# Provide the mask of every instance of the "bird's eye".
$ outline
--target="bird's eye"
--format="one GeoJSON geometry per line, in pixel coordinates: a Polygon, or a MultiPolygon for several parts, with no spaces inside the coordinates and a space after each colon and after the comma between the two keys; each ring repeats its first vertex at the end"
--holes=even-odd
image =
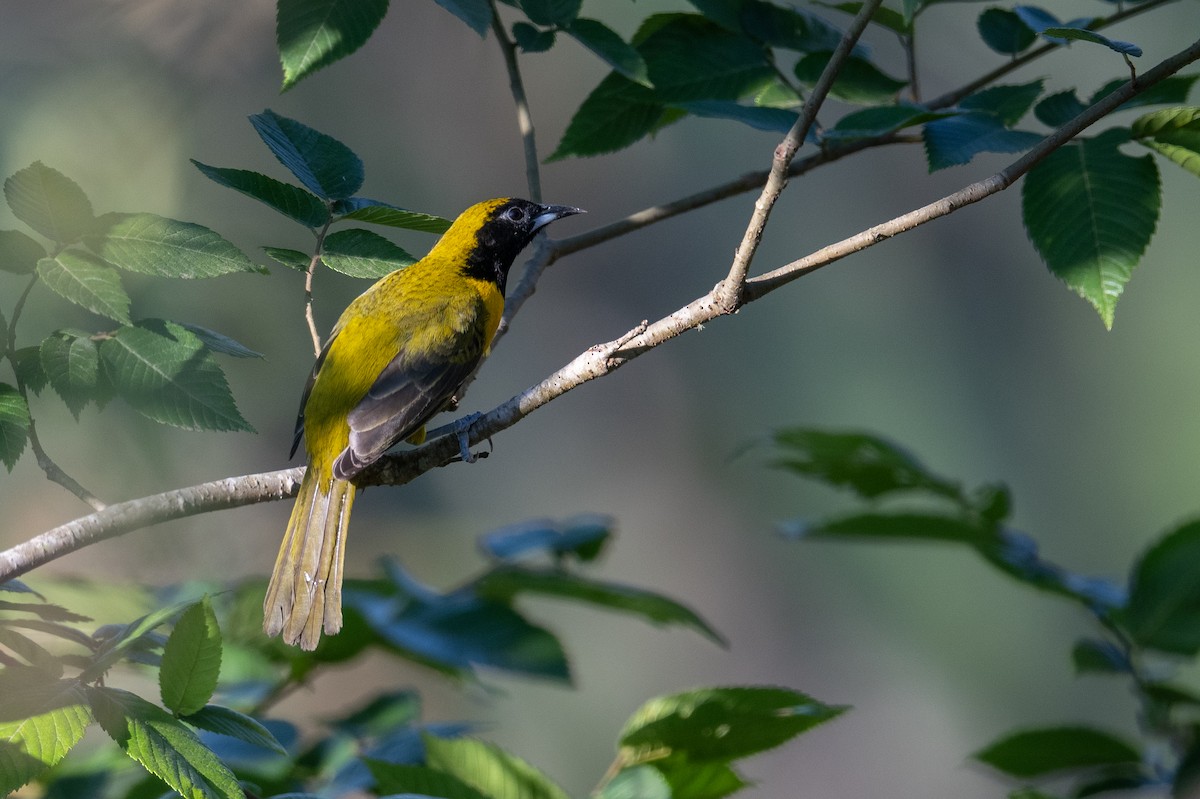
{"type": "Polygon", "coordinates": [[[505,211],[505,218],[512,222],[519,223],[523,222],[526,216],[525,212],[522,208],[516,207],[511,207],[505,211]]]}

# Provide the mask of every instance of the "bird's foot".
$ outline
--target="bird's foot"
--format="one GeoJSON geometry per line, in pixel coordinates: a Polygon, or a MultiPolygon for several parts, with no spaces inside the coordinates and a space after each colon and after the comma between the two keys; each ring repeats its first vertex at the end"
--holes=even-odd
{"type": "Polygon", "coordinates": [[[460,449],[460,459],[465,463],[473,463],[479,458],[470,449],[469,431],[472,425],[483,416],[477,412],[460,418],[451,423],[449,432],[457,436],[460,449]]]}

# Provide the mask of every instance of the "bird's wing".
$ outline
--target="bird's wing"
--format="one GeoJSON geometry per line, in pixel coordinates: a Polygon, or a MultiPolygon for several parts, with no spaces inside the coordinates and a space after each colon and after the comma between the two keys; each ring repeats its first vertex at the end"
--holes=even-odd
{"type": "Polygon", "coordinates": [[[349,443],[334,465],[334,475],[340,479],[350,479],[376,460],[394,444],[413,435],[433,416],[444,408],[481,359],[485,348],[483,330],[470,329],[453,332],[441,345],[427,352],[415,354],[405,348],[385,367],[362,400],[348,413],[349,443]]]}

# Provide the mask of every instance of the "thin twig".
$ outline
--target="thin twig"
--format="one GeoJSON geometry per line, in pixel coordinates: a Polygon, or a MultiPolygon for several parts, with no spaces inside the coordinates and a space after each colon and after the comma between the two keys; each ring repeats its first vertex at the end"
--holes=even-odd
{"type": "Polygon", "coordinates": [[[843,65],[882,0],[867,0],[862,6],[836,48],[817,82],[802,107],[797,120],[774,151],[771,167],[765,184],[755,205],[742,240],[736,250],[728,275],[717,289],[717,301],[731,313],[740,305],[740,298],[753,256],[757,250],[771,211],[778,200],[788,180],[788,170],[799,148],[803,142],[843,65]]]}
{"type": "MultiPolygon", "coordinates": [[[[36,431],[36,424],[31,417],[28,428],[28,439],[35,456],[36,461],[49,480],[58,484],[96,511],[102,511],[107,507],[105,503],[94,495],[68,474],[50,457],[43,447],[36,431]]],[[[28,402],[23,383],[19,389],[28,402]]]]}
{"type": "MultiPolygon", "coordinates": [[[[0,554],[0,582],[18,576],[42,564],[94,542],[176,518],[294,496],[304,471],[299,468],[230,478],[123,503],[53,529],[0,554]]],[[[1032,165],[1138,93],[1200,59],[1200,40],[1140,76],[1136,85],[1127,83],[1077,116],[1007,168],[984,181],[974,183],[926,207],[883,224],[771,272],[749,280],[742,300],[747,304],[824,265],[881,242],[896,234],[934,220],[1006,188],[1032,165]]],[[[484,415],[471,427],[470,444],[478,443],[501,432],[544,405],[588,381],[604,376],[631,360],[677,336],[725,314],[711,292],[647,326],[639,325],[613,341],[591,347],[553,374],[484,415]]],[[[454,434],[433,439],[418,448],[383,457],[356,481],[360,486],[403,484],[431,469],[454,462],[461,448],[454,434]]]]}
{"type": "Polygon", "coordinates": [[[313,253],[305,275],[305,320],[310,333],[314,349],[314,356],[319,358],[322,348],[322,338],[315,322],[313,284],[314,275],[321,258],[325,238],[333,220],[331,212],[324,225],[317,234],[313,253]]]}
{"type": "Polygon", "coordinates": [[[517,117],[517,121],[523,144],[529,200],[540,203],[542,195],[540,181],[538,157],[533,123],[518,64],[515,45],[508,37],[494,2],[492,2],[492,27],[504,58],[517,117]]]}

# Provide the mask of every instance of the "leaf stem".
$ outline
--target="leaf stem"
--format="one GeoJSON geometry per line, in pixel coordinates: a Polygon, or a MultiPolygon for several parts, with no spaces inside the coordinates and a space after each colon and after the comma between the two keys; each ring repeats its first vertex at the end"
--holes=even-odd
{"type": "Polygon", "coordinates": [[[490,2],[492,13],[492,28],[504,59],[517,117],[517,121],[523,145],[529,199],[540,204],[542,195],[540,182],[539,165],[533,122],[519,67],[515,45],[508,37],[494,2],[490,2]]]}
{"type": "Polygon", "coordinates": [[[313,282],[314,274],[319,263],[323,249],[323,243],[327,233],[333,221],[332,211],[321,229],[317,234],[315,249],[305,274],[305,319],[313,344],[315,357],[319,357],[322,349],[322,339],[315,322],[313,307],[314,302],[313,289],[313,282]]]}

